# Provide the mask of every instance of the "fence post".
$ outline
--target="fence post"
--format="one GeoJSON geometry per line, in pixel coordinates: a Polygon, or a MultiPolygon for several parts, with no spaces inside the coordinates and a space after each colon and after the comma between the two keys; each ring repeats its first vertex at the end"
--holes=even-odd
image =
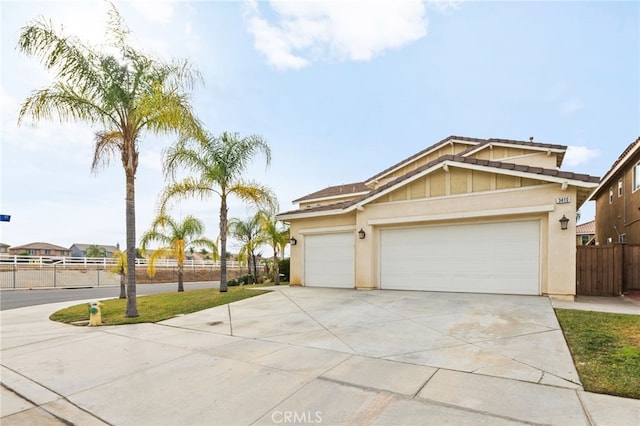
{"type": "Polygon", "coordinates": [[[97,271],[97,285],[99,288],[100,284],[100,266],[99,263],[96,267],[97,271]]]}
{"type": "Polygon", "coordinates": [[[57,284],[57,277],[56,270],[57,266],[55,263],[53,266],[54,281],[54,288],[56,288],[57,284]]]}
{"type": "Polygon", "coordinates": [[[17,288],[16,287],[16,277],[17,265],[15,263],[12,265],[13,269],[13,289],[17,288]]]}

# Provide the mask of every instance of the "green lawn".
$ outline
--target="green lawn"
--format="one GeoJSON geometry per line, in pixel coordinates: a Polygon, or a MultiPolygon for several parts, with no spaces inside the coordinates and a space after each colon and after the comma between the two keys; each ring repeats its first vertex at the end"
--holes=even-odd
{"type": "Polygon", "coordinates": [[[556,309],[555,311],[570,349],[581,380],[586,391],[640,399],[640,315],[615,314],[574,310],[556,309]]]}
{"type": "MultiPolygon", "coordinates": [[[[184,292],[164,293],[137,297],[137,305],[140,316],[135,318],[124,318],[126,299],[113,299],[102,301],[102,320],[104,325],[115,325],[139,323],[153,323],[174,317],[180,314],[186,314],[260,295],[269,292],[264,290],[255,290],[240,286],[236,287],[230,287],[226,293],[220,293],[218,289],[189,290],[184,292]]],[[[50,316],[50,320],[67,323],[75,323],[89,320],[89,313],[87,304],[80,304],[56,312],[50,316]]]]}

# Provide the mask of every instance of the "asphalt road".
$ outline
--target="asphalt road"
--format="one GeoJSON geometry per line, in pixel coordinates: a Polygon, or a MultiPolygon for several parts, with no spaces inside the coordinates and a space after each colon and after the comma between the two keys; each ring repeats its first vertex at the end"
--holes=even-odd
{"type": "MultiPolygon", "coordinates": [[[[46,289],[28,290],[24,289],[16,290],[4,290],[0,291],[0,310],[6,310],[29,306],[60,302],[91,299],[98,299],[103,300],[109,298],[117,298],[120,293],[119,285],[111,287],[74,288],[62,289],[46,289]]],[[[142,295],[167,292],[177,291],[177,283],[169,284],[137,284],[136,289],[137,295],[142,295]]],[[[185,291],[207,288],[217,288],[220,282],[205,282],[203,283],[184,283],[185,291]]]]}

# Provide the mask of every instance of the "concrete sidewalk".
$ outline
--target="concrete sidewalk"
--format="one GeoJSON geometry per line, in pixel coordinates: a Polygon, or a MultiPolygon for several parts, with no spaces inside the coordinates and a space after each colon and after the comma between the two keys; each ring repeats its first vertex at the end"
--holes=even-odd
{"type": "Polygon", "coordinates": [[[282,287],[269,294],[154,324],[93,328],[68,326],[48,321],[48,314],[70,303],[1,311],[2,331],[2,389],[1,421],[3,425],[60,424],[96,425],[327,424],[558,424],[639,425],[640,401],[583,392],[549,300],[541,297],[378,291],[360,291],[282,287]]]}

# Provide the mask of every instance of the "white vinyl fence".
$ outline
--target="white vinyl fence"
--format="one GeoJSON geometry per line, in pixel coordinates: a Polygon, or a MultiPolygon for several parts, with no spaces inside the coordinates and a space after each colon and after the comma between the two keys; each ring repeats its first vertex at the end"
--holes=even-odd
{"type": "MultiPolygon", "coordinates": [[[[119,275],[110,271],[115,264],[114,258],[104,258],[65,257],[0,255],[0,289],[56,288],[73,287],[87,287],[119,285],[120,279],[119,275]]],[[[214,271],[219,271],[221,263],[208,260],[185,260],[184,271],[186,277],[191,272],[194,276],[197,271],[208,271],[213,280],[214,271]]],[[[156,270],[177,270],[177,262],[173,259],[157,259],[156,264],[156,270]]],[[[228,270],[238,272],[246,271],[246,266],[236,261],[227,261],[228,270]]],[[[136,269],[146,270],[148,263],[148,259],[136,259],[136,269]]]]}

